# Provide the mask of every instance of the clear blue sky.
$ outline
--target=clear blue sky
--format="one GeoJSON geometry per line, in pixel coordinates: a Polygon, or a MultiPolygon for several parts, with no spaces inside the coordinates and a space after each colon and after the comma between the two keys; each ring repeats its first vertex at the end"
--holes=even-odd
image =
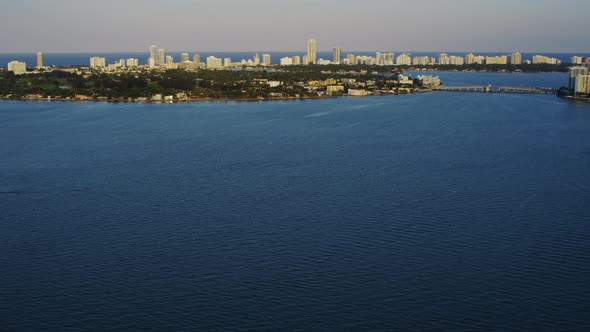
{"type": "Polygon", "coordinates": [[[589,52],[590,1],[586,0],[404,0],[227,0],[223,1],[177,0],[11,0],[2,2],[0,13],[0,53],[27,52],[93,52],[146,51],[152,43],[171,51],[298,51],[304,49],[308,37],[317,38],[319,50],[328,50],[335,46],[348,51],[366,50],[421,51],[460,51],[589,52]]]}

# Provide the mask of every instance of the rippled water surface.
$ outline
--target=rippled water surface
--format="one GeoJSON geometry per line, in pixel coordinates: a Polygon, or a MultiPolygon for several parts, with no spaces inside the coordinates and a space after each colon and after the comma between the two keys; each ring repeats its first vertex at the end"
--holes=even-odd
{"type": "Polygon", "coordinates": [[[420,95],[282,102],[176,104],[172,105],[80,103],[0,102],[0,330],[162,330],[207,331],[399,330],[586,331],[590,329],[590,106],[570,103],[551,96],[430,93],[420,95]]]}

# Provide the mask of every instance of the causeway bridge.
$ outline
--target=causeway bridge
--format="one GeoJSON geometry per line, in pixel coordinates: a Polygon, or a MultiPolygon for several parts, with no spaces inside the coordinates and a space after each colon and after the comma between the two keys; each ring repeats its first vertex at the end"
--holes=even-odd
{"type": "Polygon", "coordinates": [[[434,91],[459,92],[468,92],[491,93],[506,93],[529,94],[556,94],[558,89],[546,88],[524,87],[496,86],[489,85],[485,86],[442,86],[430,88],[434,91]]]}

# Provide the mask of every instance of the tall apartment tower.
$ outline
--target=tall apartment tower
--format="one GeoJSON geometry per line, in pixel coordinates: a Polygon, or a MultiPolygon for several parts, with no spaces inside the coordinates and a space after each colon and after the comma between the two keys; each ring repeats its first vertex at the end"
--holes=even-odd
{"type": "Polygon", "coordinates": [[[510,63],[513,65],[518,65],[522,64],[522,57],[521,53],[517,52],[513,53],[512,52],[510,59],[510,63]]]}
{"type": "Polygon", "coordinates": [[[580,66],[576,66],[574,67],[570,67],[569,69],[569,73],[568,88],[573,91],[575,90],[576,86],[576,78],[579,76],[584,75],[588,75],[589,71],[590,70],[586,67],[580,66]]]}
{"type": "Polygon", "coordinates": [[[158,58],[158,49],[156,45],[152,45],[151,47],[150,45],[150,58],[153,60],[154,64],[158,64],[159,63],[158,58]]]}
{"type": "Polygon", "coordinates": [[[308,59],[309,62],[305,64],[316,64],[317,60],[317,44],[316,40],[312,38],[308,40],[308,49],[307,53],[308,59]]]}
{"type": "Polygon", "coordinates": [[[163,48],[159,48],[161,49],[158,49],[158,54],[157,59],[158,61],[156,63],[157,65],[164,64],[166,60],[165,52],[163,48]]]}
{"type": "Polygon", "coordinates": [[[332,62],[335,64],[340,64],[341,60],[341,49],[337,48],[333,48],[332,51],[332,62]]]}
{"type": "Polygon", "coordinates": [[[181,62],[188,62],[189,60],[189,53],[182,53],[181,56],[181,62]]]}
{"type": "Polygon", "coordinates": [[[266,66],[270,66],[271,64],[271,55],[269,54],[264,54],[262,55],[263,63],[266,66]]]}
{"type": "Polygon", "coordinates": [[[40,52],[38,52],[37,55],[37,68],[39,68],[43,67],[43,54],[40,52]]]}
{"type": "Polygon", "coordinates": [[[193,57],[193,62],[198,65],[199,63],[200,65],[200,56],[199,54],[195,54],[193,57]]]}

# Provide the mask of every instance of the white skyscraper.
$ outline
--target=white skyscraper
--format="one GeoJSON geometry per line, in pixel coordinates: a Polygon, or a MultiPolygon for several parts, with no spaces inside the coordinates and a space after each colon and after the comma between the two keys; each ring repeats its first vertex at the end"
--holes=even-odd
{"type": "Polygon", "coordinates": [[[221,58],[217,58],[213,56],[209,56],[206,60],[207,65],[207,69],[219,69],[223,67],[223,63],[221,58]]]}
{"type": "Polygon", "coordinates": [[[589,71],[587,67],[581,66],[578,66],[574,67],[570,67],[569,70],[569,75],[568,88],[573,91],[576,89],[576,78],[579,76],[584,75],[588,75],[589,71]]]}
{"type": "Polygon", "coordinates": [[[312,38],[308,40],[308,49],[307,54],[308,58],[307,58],[309,62],[304,64],[316,64],[317,60],[317,44],[316,40],[312,38]]]}
{"type": "Polygon", "coordinates": [[[517,52],[513,53],[512,52],[510,59],[510,63],[513,65],[518,65],[522,64],[522,57],[521,53],[517,52]]]}
{"type": "MultiPolygon", "coordinates": [[[[158,49],[156,45],[152,45],[151,47],[150,45],[150,58],[153,59],[154,64],[158,64],[158,49]]],[[[149,61],[148,62],[149,64],[149,61]]]]}
{"type": "Polygon", "coordinates": [[[43,67],[43,55],[40,51],[38,54],[37,52],[37,68],[39,68],[43,67]]]}
{"type": "Polygon", "coordinates": [[[271,64],[271,55],[269,54],[263,54],[262,58],[263,60],[263,64],[266,66],[270,66],[271,64]]]}
{"type": "Polygon", "coordinates": [[[156,65],[164,64],[166,59],[165,52],[163,48],[159,48],[161,49],[158,49],[158,54],[157,58],[156,65]]]}
{"type": "Polygon", "coordinates": [[[90,67],[93,68],[101,68],[106,66],[106,59],[103,57],[94,57],[90,58],[90,67]]]}
{"type": "Polygon", "coordinates": [[[332,63],[336,64],[340,64],[341,60],[341,49],[337,48],[333,48],[332,51],[332,63]]]}
{"type": "Polygon", "coordinates": [[[188,62],[189,60],[189,53],[182,53],[181,56],[181,62],[188,62]]]}

